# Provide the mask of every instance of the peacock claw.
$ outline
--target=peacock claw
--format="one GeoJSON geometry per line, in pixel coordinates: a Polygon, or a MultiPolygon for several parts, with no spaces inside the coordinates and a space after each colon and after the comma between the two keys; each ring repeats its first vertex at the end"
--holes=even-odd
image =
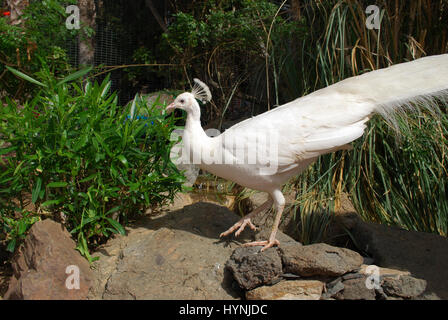
{"type": "Polygon", "coordinates": [[[230,228],[226,231],[220,234],[220,237],[224,237],[229,235],[235,231],[236,229],[235,236],[238,237],[245,228],[248,225],[253,231],[257,230],[257,227],[252,223],[250,218],[243,218],[236,223],[230,228]]]}
{"type": "Polygon", "coordinates": [[[242,246],[246,247],[259,246],[263,246],[263,248],[261,249],[261,253],[262,252],[276,245],[280,245],[280,242],[276,239],[273,240],[259,241],[258,241],[247,243],[242,246]]]}

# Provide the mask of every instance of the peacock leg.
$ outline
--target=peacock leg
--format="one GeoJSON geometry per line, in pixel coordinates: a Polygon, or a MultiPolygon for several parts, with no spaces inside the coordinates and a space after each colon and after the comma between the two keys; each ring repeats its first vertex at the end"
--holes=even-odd
{"type": "Polygon", "coordinates": [[[220,238],[228,235],[232,233],[236,230],[235,236],[239,236],[242,231],[244,230],[247,225],[253,230],[256,230],[256,228],[251,221],[251,218],[255,217],[258,214],[268,209],[272,206],[273,202],[272,198],[270,196],[267,201],[247,215],[245,216],[226,231],[220,234],[220,238]]]}
{"type": "Polygon", "coordinates": [[[274,201],[276,210],[277,212],[269,239],[265,241],[257,241],[244,244],[244,246],[263,246],[261,252],[276,245],[278,245],[281,243],[276,239],[276,235],[285,204],[285,198],[280,190],[276,190],[272,193],[272,197],[274,201]]]}

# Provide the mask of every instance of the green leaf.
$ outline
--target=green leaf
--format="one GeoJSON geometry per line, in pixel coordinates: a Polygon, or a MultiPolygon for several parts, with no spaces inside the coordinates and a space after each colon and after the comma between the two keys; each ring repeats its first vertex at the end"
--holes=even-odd
{"type": "Polygon", "coordinates": [[[52,182],[47,185],[47,187],[52,188],[60,188],[68,186],[68,183],[66,182],[52,182]]]}
{"type": "Polygon", "coordinates": [[[15,247],[16,243],[16,239],[12,239],[8,244],[6,250],[10,252],[14,252],[15,247]]]}
{"type": "Polygon", "coordinates": [[[121,206],[117,206],[108,211],[105,215],[108,215],[116,212],[120,210],[121,206]]]}
{"type": "Polygon", "coordinates": [[[23,79],[32,83],[43,87],[47,87],[48,86],[38,81],[23,73],[15,69],[8,66],[4,66],[15,75],[18,77],[23,79]]]}
{"type": "Polygon", "coordinates": [[[21,220],[23,221],[19,221],[18,228],[18,233],[19,235],[23,235],[26,231],[27,227],[28,224],[25,221],[21,220]]]}
{"type": "Polygon", "coordinates": [[[97,177],[97,173],[93,174],[79,181],[79,183],[84,183],[89,181],[97,177]]]}
{"type": "Polygon", "coordinates": [[[44,202],[41,206],[46,207],[53,205],[56,205],[60,203],[61,201],[61,199],[57,200],[49,200],[44,202]]]}
{"type": "Polygon", "coordinates": [[[94,132],[94,134],[98,141],[101,145],[106,151],[106,152],[109,156],[113,156],[109,149],[108,145],[104,142],[103,138],[96,132],[94,132]]]}
{"type": "Polygon", "coordinates": [[[15,176],[20,170],[22,166],[24,163],[24,161],[20,162],[20,163],[16,168],[14,171],[13,175],[15,176]]]}
{"type": "Polygon", "coordinates": [[[73,148],[73,149],[75,152],[78,151],[86,145],[88,141],[88,136],[87,134],[83,134],[75,144],[73,148]]]}
{"type": "Polygon", "coordinates": [[[98,163],[100,161],[105,159],[105,154],[103,153],[96,153],[95,158],[95,162],[98,163]]]}
{"type": "Polygon", "coordinates": [[[122,155],[120,155],[117,157],[127,168],[128,166],[128,162],[126,158],[122,155]]]}
{"type": "Polygon", "coordinates": [[[81,77],[82,77],[91,71],[93,67],[91,66],[89,66],[74,73],[68,76],[56,84],[59,86],[63,84],[68,82],[73,81],[81,77]]]}
{"type": "Polygon", "coordinates": [[[42,180],[40,177],[37,180],[35,187],[33,188],[32,195],[32,203],[36,203],[38,197],[41,190],[42,180]]]}
{"type": "Polygon", "coordinates": [[[125,230],[121,224],[115,220],[107,217],[104,218],[114,227],[114,228],[119,234],[124,235],[125,235],[125,230]]]}
{"type": "Polygon", "coordinates": [[[0,149],[0,155],[3,155],[11,152],[17,149],[17,147],[8,147],[10,148],[6,148],[0,149]]]}
{"type": "Polygon", "coordinates": [[[104,98],[107,94],[109,91],[111,87],[111,81],[107,82],[103,90],[102,89],[101,97],[104,98]]]}
{"type": "Polygon", "coordinates": [[[71,235],[72,234],[83,228],[86,225],[97,220],[99,220],[100,217],[96,216],[94,217],[92,217],[84,218],[82,224],[79,224],[77,227],[70,231],[71,235]]]}

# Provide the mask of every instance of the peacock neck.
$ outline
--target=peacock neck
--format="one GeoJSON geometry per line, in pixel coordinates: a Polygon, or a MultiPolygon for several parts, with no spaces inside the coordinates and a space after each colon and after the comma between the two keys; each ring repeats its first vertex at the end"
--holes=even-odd
{"type": "Polygon", "coordinates": [[[189,133],[192,137],[199,138],[207,140],[207,136],[201,125],[200,116],[200,112],[189,112],[187,116],[185,128],[185,131],[189,133]]]}
{"type": "Polygon", "coordinates": [[[188,113],[187,117],[183,139],[184,146],[186,147],[190,156],[190,161],[195,161],[192,163],[199,164],[199,165],[203,163],[203,154],[210,154],[212,149],[215,148],[211,138],[207,136],[201,125],[200,119],[197,114],[192,114],[188,113]]]}
{"type": "Polygon", "coordinates": [[[200,119],[201,117],[201,111],[199,106],[197,102],[195,100],[191,109],[192,110],[188,110],[187,114],[186,125],[185,129],[188,131],[196,133],[204,132],[202,128],[200,119]]]}

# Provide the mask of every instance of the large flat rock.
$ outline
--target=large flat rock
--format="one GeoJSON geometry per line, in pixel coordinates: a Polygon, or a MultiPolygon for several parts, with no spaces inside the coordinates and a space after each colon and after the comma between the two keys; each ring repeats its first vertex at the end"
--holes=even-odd
{"type": "Polygon", "coordinates": [[[284,267],[286,271],[305,277],[314,276],[339,276],[352,271],[359,269],[363,262],[363,258],[358,253],[348,249],[335,247],[322,243],[318,243],[304,246],[292,244],[284,245],[280,245],[280,250],[284,267]]]}
{"type": "Polygon", "coordinates": [[[95,263],[96,281],[89,295],[90,299],[212,299],[241,299],[244,295],[228,271],[223,267],[235,249],[244,242],[253,240],[254,232],[246,229],[238,238],[230,237],[220,240],[219,235],[241,218],[226,208],[210,203],[196,203],[179,210],[167,212],[155,218],[146,217],[128,229],[127,236],[118,236],[110,241],[93,255],[101,258],[95,263]]]}

